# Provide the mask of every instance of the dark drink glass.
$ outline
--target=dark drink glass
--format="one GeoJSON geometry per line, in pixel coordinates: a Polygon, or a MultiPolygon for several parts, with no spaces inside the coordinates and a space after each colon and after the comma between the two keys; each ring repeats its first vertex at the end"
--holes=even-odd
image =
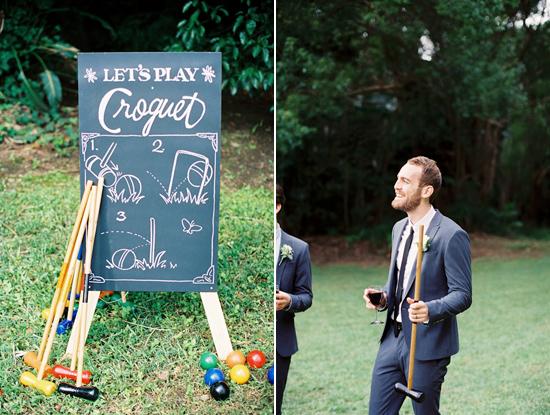
{"type": "MultiPolygon", "coordinates": [[[[379,287],[370,287],[372,288],[377,290],[378,291],[368,293],[368,297],[371,303],[376,307],[380,305],[384,294],[381,288],[379,287]]],[[[379,311],[377,307],[376,312],[376,318],[370,323],[375,325],[382,324],[385,322],[381,320],[378,317],[378,315],[379,311]]]]}

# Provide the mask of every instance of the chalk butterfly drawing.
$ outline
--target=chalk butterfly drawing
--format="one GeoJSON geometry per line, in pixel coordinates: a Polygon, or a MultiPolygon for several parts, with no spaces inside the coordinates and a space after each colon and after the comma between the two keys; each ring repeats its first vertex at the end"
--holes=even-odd
{"type": "Polygon", "coordinates": [[[194,220],[190,221],[186,218],[182,218],[181,223],[183,228],[183,232],[188,234],[191,235],[195,232],[199,232],[203,229],[201,225],[195,224],[194,220]]]}

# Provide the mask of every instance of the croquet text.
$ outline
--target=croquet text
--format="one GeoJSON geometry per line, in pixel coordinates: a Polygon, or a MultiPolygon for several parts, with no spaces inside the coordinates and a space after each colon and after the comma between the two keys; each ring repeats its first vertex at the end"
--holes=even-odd
{"type": "Polygon", "coordinates": [[[176,121],[183,121],[186,129],[193,129],[202,119],[206,111],[206,103],[198,97],[198,92],[194,92],[191,96],[184,95],[176,102],[171,101],[167,98],[154,98],[148,102],[144,97],[134,102],[127,102],[125,97],[132,97],[132,92],[126,88],[115,88],[108,91],[103,97],[100,102],[98,110],[98,119],[101,127],[110,133],[117,134],[121,132],[121,128],[112,128],[106,124],[106,114],[108,120],[116,118],[120,116],[136,122],[146,119],[142,129],[142,136],[148,136],[154,123],[157,119],[170,118],[176,121]]]}

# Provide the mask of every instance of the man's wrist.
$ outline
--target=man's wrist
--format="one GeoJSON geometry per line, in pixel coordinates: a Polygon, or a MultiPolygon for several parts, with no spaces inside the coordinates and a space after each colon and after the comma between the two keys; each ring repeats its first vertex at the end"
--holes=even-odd
{"type": "Polygon", "coordinates": [[[292,305],[292,297],[289,293],[289,298],[290,300],[288,305],[282,310],[286,311],[289,311],[292,305]]]}

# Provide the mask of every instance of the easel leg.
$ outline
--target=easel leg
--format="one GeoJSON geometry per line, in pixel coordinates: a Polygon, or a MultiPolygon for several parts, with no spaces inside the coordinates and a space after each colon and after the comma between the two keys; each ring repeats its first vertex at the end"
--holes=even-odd
{"type": "Polygon", "coordinates": [[[228,354],[233,350],[226,323],[217,292],[201,292],[200,294],[207,318],[214,343],[218,357],[222,360],[226,360],[228,354]]]}

